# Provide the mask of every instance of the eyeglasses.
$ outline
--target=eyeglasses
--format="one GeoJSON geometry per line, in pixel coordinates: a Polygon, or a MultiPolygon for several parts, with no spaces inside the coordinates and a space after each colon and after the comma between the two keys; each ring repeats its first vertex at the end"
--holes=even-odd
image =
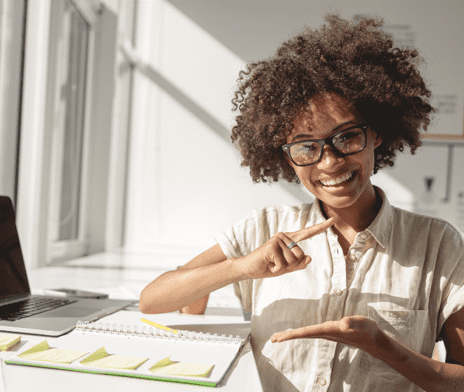
{"type": "Polygon", "coordinates": [[[337,151],[339,155],[344,156],[352,155],[361,151],[365,148],[367,139],[366,132],[369,126],[366,124],[361,124],[343,130],[325,139],[315,139],[300,141],[288,144],[282,145],[283,152],[286,152],[293,163],[298,166],[307,166],[315,164],[321,160],[324,145],[329,145],[337,151]]]}

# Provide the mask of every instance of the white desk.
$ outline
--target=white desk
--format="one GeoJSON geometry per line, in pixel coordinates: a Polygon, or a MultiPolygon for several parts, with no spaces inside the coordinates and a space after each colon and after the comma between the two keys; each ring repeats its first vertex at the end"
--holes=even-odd
{"type": "MultiPolygon", "coordinates": [[[[0,392],[44,391],[48,392],[59,391],[75,392],[90,391],[125,391],[131,390],[139,392],[150,391],[207,391],[211,389],[205,387],[149,380],[66,371],[5,364],[3,360],[15,354],[19,347],[15,347],[13,351],[0,353],[2,363],[0,377],[0,392]]],[[[63,287],[90,289],[110,292],[110,298],[138,298],[143,287],[165,271],[146,268],[127,268],[121,264],[121,257],[112,258],[106,254],[100,263],[94,256],[90,267],[86,258],[70,263],[73,267],[50,267],[27,272],[32,292],[40,292],[41,289],[63,287]]],[[[218,391],[246,391],[261,392],[262,388],[249,341],[243,349],[218,391]]],[[[221,323],[244,322],[243,316],[233,293],[233,289],[229,286],[211,294],[206,316],[195,316],[198,323],[221,323]]],[[[27,341],[44,341],[43,337],[31,335],[22,335],[23,344],[27,341]]],[[[185,321],[185,316],[178,313],[165,314],[175,322],[176,317],[185,321]]]]}
{"type": "MultiPolygon", "coordinates": [[[[16,347],[14,351],[0,354],[2,361],[3,386],[5,392],[27,391],[42,392],[65,391],[69,392],[98,391],[125,392],[129,390],[140,392],[164,391],[168,392],[187,391],[209,391],[207,387],[124,377],[94,374],[60,370],[5,364],[3,361],[17,352],[20,347],[16,347]]],[[[222,384],[217,390],[227,392],[245,391],[260,392],[262,389],[251,348],[250,343],[247,342],[222,384]]],[[[32,341],[39,343],[44,337],[28,335],[22,335],[23,344],[32,341]]],[[[217,323],[231,321],[231,317],[214,316],[217,323]]],[[[174,321],[182,315],[171,314],[167,317],[174,321]]],[[[53,338],[46,339],[53,347],[53,338]]],[[[238,318],[236,322],[242,322],[238,318]]]]}

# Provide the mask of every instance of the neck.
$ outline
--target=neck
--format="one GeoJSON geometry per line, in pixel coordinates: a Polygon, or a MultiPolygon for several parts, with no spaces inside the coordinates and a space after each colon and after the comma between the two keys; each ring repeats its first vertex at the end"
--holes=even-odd
{"type": "Polygon", "coordinates": [[[351,231],[356,233],[364,230],[373,222],[379,211],[382,203],[380,198],[376,193],[372,185],[369,190],[364,193],[355,203],[348,207],[344,208],[335,208],[321,202],[321,208],[324,214],[327,218],[334,217],[335,219],[334,229],[339,232],[351,231]]]}

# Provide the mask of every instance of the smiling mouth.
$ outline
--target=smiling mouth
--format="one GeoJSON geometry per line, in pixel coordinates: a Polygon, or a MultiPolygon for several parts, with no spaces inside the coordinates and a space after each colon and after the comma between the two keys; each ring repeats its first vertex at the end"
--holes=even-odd
{"type": "Polygon", "coordinates": [[[324,186],[336,186],[341,184],[347,182],[353,178],[355,173],[353,170],[352,172],[344,174],[338,177],[331,179],[320,180],[319,182],[324,186]]]}

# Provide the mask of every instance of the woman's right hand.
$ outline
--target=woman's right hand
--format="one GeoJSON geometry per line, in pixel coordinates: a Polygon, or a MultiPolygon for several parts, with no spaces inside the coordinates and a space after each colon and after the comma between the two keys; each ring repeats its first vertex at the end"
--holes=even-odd
{"type": "Polygon", "coordinates": [[[280,232],[276,234],[264,244],[246,256],[237,259],[236,263],[241,275],[246,279],[251,279],[266,278],[278,276],[291,272],[304,269],[311,261],[311,257],[304,254],[301,248],[297,245],[289,249],[287,246],[293,242],[297,243],[300,241],[308,239],[326,230],[334,224],[334,218],[331,218],[319,224],[294,232],[282,233],[280,232]]]}

